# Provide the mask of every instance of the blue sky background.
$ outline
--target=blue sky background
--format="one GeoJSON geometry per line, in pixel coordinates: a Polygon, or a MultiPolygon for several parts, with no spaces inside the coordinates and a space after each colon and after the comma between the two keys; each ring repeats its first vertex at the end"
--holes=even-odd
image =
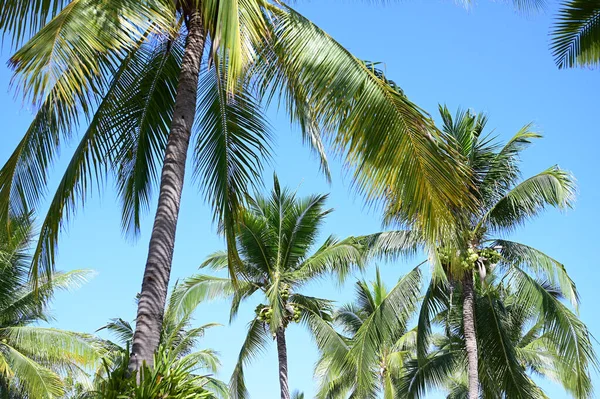
{"type": "MultiPolygon", "coordinates": [[[[343,1],[297,2],[296,8],[310,18],[360,58],[382,62],[388,77],[396,81],[413,101],[437,117],[437,103],[446,103],[453,111],[459,106],[489,113],[489,125],[501,139],[507,139],[526,123],[532,122],[545,137],[525,153],[523,171],[526,176],[555,164],[572,171],[578,180],[579,196],[574,210],[565,213],[548,212],[512,236],[543,250],[565,263],[578,286],[582,299],[581,316],[595,335],[600,335],[600,320],[597,316],[597,304],[600,298],[596,234],[600,220],[597,205],[600,199],[598,171],[600,74],[598,70],[557,70],[550,53],[548,36],[555,5],[547,13],[525,16],[517,13],[506,3],[481,1],[468,11],[451,1],[404,2],[382,5],[343,1]]],[[[113,189],[109,182],[101,195],[95,195],[69,224],[60,239],[59,269],[91,268],[99,272],[92,281],[76,292],[59,294],[53,306],[54,326],[79,331],[92,332],[114,317],[132,320],[135,315],[134,297],[140,288],[154,206],[145,220],[140,238],[135,242],[125,239],[120,230],[120,213],[113,189]]],[[[361,199],[353,194],[339,163],[332,160],[333,182],[330,186],[320,174],[316,160],[303,145],[296,129],[291,128],[285,115],[273,109],[268,112],[277,134],[274,161],[265,174],[266,187],[270,187],[272,170],[276,169],[282,184],[297,188],[301,194],[330,192],[329,206],[335,208],[324,227],[322,233],[343,236],[375,232],[380,229],[380,215],[363,207],[361,199]]],[[[184,191],[173,269],[173,280],[193,274],[206,255],[225,246],[213,227],[211,213],[191,178],[184,191]]],[[[5,65],[11,49],[5,45],[1,52],[0,83],[0,163],[4,163],[32,119],[31,109],[15,98],[9,88],[11,73],[5,65]]],[[[202,345],[219,350],[223,363],[220,378],[228,379],[256,302],[242,306],[237,322],[209,331],[202,345]]],[[[317,355],[307,333],[295,325],[290,328],[288,341],[291,387],[305,391],[309,397],[314,391],[312,371],[317,355]]],[[[247,370],[248,385],[253,398],[277,398],[278,394],[275,343],[271,348],[247,370]]],[[[308,293],[344,302],[351,299],[353,292],[351,279],[344,287],[337,287],[326,280],[307,287],[308,293]]],[[[227,303],[212,303],[199,307],[196,323],[218,322],[227,325],[227,303]]],[[[418,260],[382,266],[382,274],[390,286],[418,260]]],[[[74,147],[73,143],[65,147],[53,170],[50,188],[54,189],[74,147]]],[[[567,398],[560,387],[552,383],[543,383],[550,398],[567,398]]]]}

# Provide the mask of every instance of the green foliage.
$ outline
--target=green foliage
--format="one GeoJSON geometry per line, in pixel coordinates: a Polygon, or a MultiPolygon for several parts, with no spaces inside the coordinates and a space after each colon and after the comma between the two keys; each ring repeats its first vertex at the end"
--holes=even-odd
{"type": "Polygon", "coordinates": [[[111,368],[105,363],[106,378],[97,383],[97,389],[86,394],[84,398],[97,399],[160,399],[164,398],[181,399],[215,399],[219,397],[205,388],[211,381],[205,376],[195,375],[194,371],[197,367],[191,358],[175,358],[169,355],[163,350],[159,350],[154,359],[154,366],[150,368],[144,365],[139,372],[131,374],[128,370],[128,351],[125,351],[123,357],[117,365],[111,368]]]}
{"type": "Polygon", "coordinates": [[[600,1],[596,0],[566,0],[562,2],[552,34],[552,43],[551,47],[558,66],[562,68],[578,66],[597,66],[600,62],[600,1]]]}
{"type": "Polygon", "coordinates": [[[31,262],[32,279],[48,276],[53,269],[60,231],[92,192],[95,184],[114,179],[121,204],[123,229],[135,236],[157,186],[173,110],[190,12],[198,7],[202,13],[207,42],[199,83],[199,103],[195,124],[197,131],[193,140],[195,178],[215,212],[215,218],[226,234],[230,260],[236,259],[234,226],[249,188],[258,186],[264,160],[268,158],[272,135],[261,108],[272,96],[280,93],[293,122],[300,126],[304,139],[320,156],[326,171],[326,148],[344,155],[355,171],[357,186],[371,201],[387,200],[389,192],[398,197],[388,202],[403,215],[398,221],[418,221],[432,236],[440,229],[442,213],[449,217],[448,204],[458,205],[468,200],[457,182],[461,181],[460,168],[442,168],[443,164],[454,162],[425,113],[409,101],[400,89],[372,64],[357,59],[332,38],[294,10],[282,4],[253,0],[218,0],[179,2],[160,0],[115,0],[31,1],[7,0],[0,11],[0,29],[20,43],[33,32],[38,32],[10,59],[15,71],[15,87],[40,106],[30,126],[0,172],[0,223],[5,224],[9,214],[35,209],[45,197],[51,166],[62,146],[73,140],[80,140],[49,206],[31,262]],[[81,138],[73,134],[81,123],[87,125],[81,138]],[[438,219],[428,217],[436,211],[438,219]]]}
{"type": "Polygon", "coordinates": [[[32,399],[47,399],[63,396],[66,388],[61,378],[67,374],[73,384],[85,383],[87,379],[86,371],[92,370],[99,364],[100,358],[105,352],[99,341],[90,335],[39,326],[34,323],[49,321],[48,307],[55,291],[73,289],[86,282],[92,273],[86,270],[79,270],[66,273],[56,272],[51,275],[52,284],[44,278],[36,288],[28,283],[29,249],[32,238],[32,219],[28,216],[11,220],[10,231],[0,229],[0,394],[7,397],[20,396],[32,399]]]}
{"type": "Polygon", "coordinates": [[[355,302],[343,306],[335,312],[335,320],[347,335],[341,336],[347,346],[344,351],[334,347],[327,348],[323,351],[315,372],[321,383],[317,398],[344,398],[348,397],[375,398],[381,392],[385,399],[398,398],[400,377],[403,373],[405,362],[415,355],[415,346],[416,330],[409,330],[407,326],[410,319],[414,316],[421,286],[420,270],[416,269],[403,278],[388,293],[377,270],[377,279],[370,285],[363,281],[359,281],[356,286],[357,298],[355,302]]]}
{"type": "MultiPolygon", "coordinates": [[[[589,376],[591,369],[598,367],[589,331],[562,302],[556,287],[535,280],[525,274],[511,272],[507,279],[500,275],[487,276],[487,284],[477,284],[475,304],[478,353],[479,359],[479,375],[483,397],[545,398],[543,391],[534,383],[529,374],[559,382],[575,399],[591,397],[591,383],[589,376]]],[[[449,397],[461,397],[460,392],[466,392],[465,344],[462,329],[462,303],[460,292],[454,292],[432,319],[446,333],[432,337],[432,346],[422,358],[408,361],[401,383],[402,391],[409,397],[420,397],[429,389],[442,389],[448,392],[449,397]]]]}
{"type": "Polygon", "coordinates": [[[543,393],[531,380],[530,373],[540,374],[559,381],[565,389],[578,398],[588,398],[593,394],[589,375],[598,362],[587,329],[563,302],[563,297],[577,309],[578,293],[563,264],[540,251],[523,244],[497,238],[496,234],[504,235],[511,232],[549,207],[564,209],[572,206],[575,189],[574,181],[569,173],[555,166],[522,181],[519,169],[520,153],[540,136],[525,126],[503,146],[485,133],[486,116],[460,111],[453,117],[445,106],[440,108],[444,131],[451,145],[468,167],[469,185],[477,203],[476,211],[463,206],[453,210],[455,221],[448,237],[440,239],[430,250],[433,267],[433,277],[423,299],[418,320],[416,344],[417,356],[406,363],[406,372],[398,389],[409,397],[422,396],[428,389],[445,387],[451,395],[457,395],[465,389],[466,352],[463,333],[462,286],[463,279],[474,279],[477,289],[475,313],[479,368],[480,393],[485,397],[543,397],[543,393]],[[519,347],[522,331],[530,323],[537,326],[531,337],[541,338],[535,344],[546,353],[551,353],[554,360],[545,359],[545,368],[529,366],[523,356],[532,356],[533,352],[524,351],[519,347]],[[432,326],[437,324],[443,328],[446,336],[436,339],[432,326]],[[568,360],[568,371],[558,360],[562,357],[568,360]]]}
{"type": "Polygon", "coordinates": [[[143,367],[138,374],[131,375],[128,369],[130,349],[133,337],[133,328],[129,323],[121,319],[113,319],[99,330],[105,330],[116,338],[118,342],[106,342],[105,345],[112,350],[105,356],[103,370],[98,373],[94,388],[85,396],[95,399],[154,398],[180,398],[184,399],[199,398],[228,398],[227,386],[211,376],[218,370],[220,363],[217,353],[209,349],[197,349],[198,342],[204,335],[206,330],[217,324],[207,324],[197,327],[192,327],[192,316],[195,306],[191,307],[180,306],[177,285],[169,298],[163,321],[162,330],[158,350],[155,355],[153,368],[143,367]],[[199,374],[204,371],[209,374],[199,374]]]}
{"type": "MultiPolygon", "coordinates": [[[[244,367],[264,350],[268,342],[280,328],[286,328],[292,321],[307,326],[321,350],[348,352],[348,347],[344,338],[340,336],[332,326],[332,306],[330,301],[301,294],[301,289],[311,281],[328,276],[335,276],[341,281],[355,269],[362,269],[371,255],[369,249],[381,257],[393,248],[412,248],[403,232],[337,239],[329,236],[322,245],[313,250],[319,230],[330,210],[325,207],[326,196],[318,195],[300,198],[294,193],[280,187],[276,177],[273,190],[269,196],[258,196],[248,199],[248,207],[242,210],[240,224],[236,234],[236,248],[241,261],[233,265],[228,264],[227,252],[219,252],[211,255],[200,267],[223,271],[231,267],[236,273],[237,283],[230,279],[205,275],[193,276],[178,286],[174,295],[174,305],[179,309],[192,308],[202,301],[220,297],[232,299],[232,317],[236,315],[241,302],[257,293],[261,293],[265,301],[256,307],[230,383],[232,397],[243,397],[247,395],[244,380],[244,367]]],[[[414,289],[406,291],[400,288],[389,311],[397,310],[412,297],[414,303],[414,289]]]]}

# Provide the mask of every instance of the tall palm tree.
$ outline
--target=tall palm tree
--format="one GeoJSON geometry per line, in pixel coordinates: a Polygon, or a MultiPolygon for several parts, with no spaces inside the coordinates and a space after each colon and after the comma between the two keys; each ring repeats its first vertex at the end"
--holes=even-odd
{"type": "Polygon", "coordinates": [[[86,369],[97,366],[103,351],[97,340],[89,335],[34,325],[38,322],[49,321],[48,306],[56,289],[67,290],[76,288],[87,280],[91,273],[86,270],[79,270],[66,273],[56,272],[52,274],[53,284],[42,278],[36,292],[27,281],[30,255],[28,250],[32,240],[32,221],[27,217],[11,220],[11,229],[10,234],[3,230],[0,234],[0,397],[9,399],[25,397],[32,399],[48,399],[61,396],[64,392],[64,385],[61,378],[66,371],[77,377],[84,378],[86,369]]]}
{"type": "MultiPolygon", "coordinates": [[[[461,294],[468,373],[469,399],[476,399],[479,393],[478,358],[474,281],[477,276],[484,277],[488,271],[500,262],[516,270],[530,270],[559,285],[565,298],[577,305],[578,299],[576,290],[563,265],[538,250],[516,242],[496,238],[495,234],[507,234],[549,206],[560,208],[569,208],[574,197],[574,184],[570,175],[556,165],[520,182],[519,155],[538,135],[527,125],[503,146],[495,143],[493,138],[484,134],[486,116],[459,111],[454,119],[446,107],[440,107],[444,133],[455,152],[460,155],[463,164],[469,169],[468,178],[463,184],[464,190],[469,191],[478,203],[475,210],[461,207],[450,208],[455,218],[437,242],[428,245],[433,267],[432,282],[425,295],[419,316],[417,347],[418,357],[423,362],[429,342],[431,316],[439,310],[440,296],[444,289],[444,284],[448,284],[453,296],[455,291],[461,294]]],[[[565,357],[574,361],[583,355],[577,351],[577,346],[564,345],[565,357]]],[[[386,209],[386,219],[397,219],[396,210],[398,205],[391,202],[386,209]]],[[[557,324],[548,319],[545,328],[552,330],[557,324]]],[[[573,343],[577,339],[572,333],[563,341],[573,343]]],[[[419,234],[418,225],[413,234],[419,234]]],[[[582,374],[588,372],[583,365],[582,374]]],[[[527,397],[527,392],[519,392],[523,396],[527,397]]]]}
{"type": "MultiPolygon", "coordinates": [[[[288,369],[286,331],[291,322],[299,322],[307,326],[321,349],[347,351],[347,344],[330,324],[332,306],[330,301],[301,294],[302,287],[317,278],[333,273],[342,279],[355,267],[363,267],[365,260],[365,249],[369,240],[382,235],[367,237],[350,237],[340,240],[330,235],[322,245],[312,252],[321,225],[331,210],[325,208],[326,195],[315,195],[299,199],[296,194],[281,188],[275,177],[274,188],[270,196],[259,196],[249,200],[248,208],[243,211],[236,237],[236,245],[242,262],[235,265],[237,284],[229,278],[200,275],[189,278],[181,284],[179,298],[182,304],[192,304],[200,301],[224,296],[232,298],[231,317],[236,317],[241,302],[260,293],[266,302],[256,308],[254,317],[250,323],[247,336],[242,346],[230,383],[231,396],[244,399],[247,395],[244,379],[244,368],[266,345],[270,336],[276,341],[279,365],[279,380],[282,399],[289,399],[288,369]]],[[[209,257],[200,267],[221,270],[228,268],[227,252],[217,252],[209,257]]]]}
{"type": "MultiPolygon", "coordinates": [[[[545,281],[531,277],[531,286],[525,287],[520,280],[512,276],[513,271],[506,268],[500,268],[476,284],[475,305],[478,316],[476,320],[477,342],[479,349],[479,372],[483,398],[510,397],[524,397],[513,385],[518,381],[522,389],[526,387],[530,398],[547,398],[542,389],[536,385],[531,376],[547,378],[558,382],[575,398],[591,397],[591,381],[587,367],[597,367],[597,361],[587,328],[563,302],[559,288],[545,281]],[[564,360],[561,347],[565,344],[564,337],[574,333],[576,339],[570,341],[579,346],[579,356],[573,364],[564,360]],[[564,320],[552,331],[544,327],[550,318],[564,320]],[[540,294],[550,306],[543,307],[539,299],[540,294]]],[[[449,398],[465,398],[468,393],[468,381],[465,369],[465,338],[462,326],[462,302],[459,295],[449,296],[451,291],[447,290],[443,308],[433,319],[445,332],[433,338],[433,349],[427,354],[426,361],[411,360],[405,363],[405,371],[401,385],[402,397],[421,397],[429,388],[445,389],[449,398]]]]}
{"type": "Polygon", "coordinates": [[[371,64],[360,61],[319,28],[285,4],[254,0],[190,0],[174,2],[167,0],[116,0],[29,1],[7,0],[0,12],[0,27],[19,44],[30,34],[34,35],[11,59],[17,88],[39,107],[33,122],[0,172],[0,222],[10,214],[37,207],[44,195],[49,168],[63,142],[69,139],[82,117],[90,121],[52,199],[32,261],[32,276],[51,273],[60,229],[92,189],[93,181],[103,181],[107,173],[113,172],[122,204],[124,229],[135,234],[154,191],[158,187],[158,205],[150,242],[138,311],[132,361],[134,370],[144,361],[150,363],[158,343],[169,278],[186,163],[193,127],[197,130],[193,141],[195,174],[226,235],[232,265],[236,257],[232,227],[248,187],[255,185],[270,144],[270,128],[261,113],[260,104],[278,94],[293,120],[300,125],[304,139],[318,152],[327,174],[324,141],[355,167],[356,182],[370,201],[392,194],[405,205],[399,210],[412,220],[420,220],[424,230],[434,234],[450,203],[457,205],[467,199],[456,183],[456,168],[442,168],[448,160],[428,117],[405,96],[399,88],[371,64]],[[433,211],[439,216],[435,219],[428,217],[433,211]]]}
{"type": "Polygon", "coordinates": [[[376,280],[370,285],[365,281],[358,281],[356,285],[356,300],[343,306],[335,312],[334,320],[343,330],[343,338],[347,343],[348,347],[346,351],[324,351],[316,368],[316,374],[321,382],[317,398],[342,399],[350,397],[375,398],[382,392],[385,399],[400,398],[399,385],[404,374],[404,362],[415,356],[416,329],[408,329],[409,320],[416,314],[421,283],[420,271],[416,269],[403,278],[388,292],[377,269],[376,280]]]}
{"type": "MultiPolygon", "coordinates": [[[[456,220],[450,240],[440,240],[430,252],[433,263],[433,279],[424,299],[419,317],[417,346],[419,358],[424,359],[429,340],[431,318],[439,307],[440,296],[447,284],[453,295],[461,294],[463,331],[467,356],[469,399],[476,399],[479,394],[478,360],[480,356],[477,345],[476,318],[485,316],[476,314],[474,285],[477,278],[482,278],[498,264],[511,270],[511,277],[519,280],[523,285],[522,292],[529,292],[545,311],[544,329],[549,333],[564,334],[561,347],[562,355],[570,362],[580,365],[579,375],[582,379],[588,371],[587,363],[582,361],[585,357],[577,343],[578,337],[570,329],[558,329],[564,321],[560,316],[551,312],[542,292],[538,292],[527,270],[558,285],[564,297],[577,307],[578,298],[575,286],[563,265],[542,252],[523,244],[498,238],[495,234],[506,235],[548,207],[566,208],[571,206],[574,196],[574,184],[570,175],[556,165],[520,182],[519,155],[539,135],[531,131],[530,126],[525,126],[503,146],[496,143],[492,137],[484,134],[486,116],[459,111],[454,119],[446,107],[440,107],[444,130],[456,152],[461,154],[463,161],[470,170],[470,178],[464,187],[471,190],[479,205],[477,211],[461,208],[452,209],[456,220]]],[[[512,381],[515,395],[525,397],[530,393],[517,381],[512,381]]],[[[579,389],[582,393],[588,389],[583,382],[579,389]]]]}

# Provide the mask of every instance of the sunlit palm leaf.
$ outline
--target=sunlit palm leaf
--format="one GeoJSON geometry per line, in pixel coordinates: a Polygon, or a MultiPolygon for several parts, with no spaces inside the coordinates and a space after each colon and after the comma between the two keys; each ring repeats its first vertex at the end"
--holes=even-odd
{"type": "Polygon", "coordinates": [[[525,270],[530,270],[540,279],[559,286],[564,297],[577,309],[579,304],[579,296],[574,282],[569,276],[564,265],[546,254],[534,248],[516,242],[505,240],[495,240],[491,246],[499,246],[502,257],[510,264],[525,270]]]}
{"type": "Polygon", "coordinates": [[[231,266],[236,261],[235,244],[235,225],[238,221],[240,209],[245,195],[249,190],[260,185],[260,178],[264,160],[269,158],[271,129],[264,117],[260,105],[246,92],[241,90],[232,95],[228,94],[225,79],[225,65],[217,58],[211,69],[203,74],[199,87],[199,117],[196,127],[197,142],[194,149],[195,167],[195,176],[199,181],[208,200],[215,210],[215,216],[224,230],[228,242],[229,260],[231,266]]]}
{"type": "Polygon", "coordinates": [[[573,179],[569,173],[555,166],[525,180],[516,186],[495,204],[483,217],[478,226],[488,223],[493,229],[512,229],[541,212],[548,206],[563,208],[571,207],[574,197],[575,186],[573,179]]]}

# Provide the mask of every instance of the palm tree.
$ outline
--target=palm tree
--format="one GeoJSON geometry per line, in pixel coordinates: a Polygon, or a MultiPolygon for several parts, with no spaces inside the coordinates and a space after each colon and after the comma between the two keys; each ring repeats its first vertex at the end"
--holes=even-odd
{"type": "MultiPolygon", "coordinates": [[[[307,326],[322,350],[347,351],[347,343],[330,325],[332,305],[330,301],[301,294],[301,288],[314,279],[333,273],[342,279],[355,267],[362,267],[366,261],[365,249],[369,240],[382,235],[345,238],[341,240],[330,235],[316,251],[311,252],[321,225],[331,210],[325,208],[326,195],[314,195],[304,198],[298,198],[295,193],[281,188],[275,177],[274,188],[269,197],[261,196],[248,200],[248,208],[243,211],[236,237],[236,246],[242,262],[235,265],[236,280],[206,275],[199,275],[189,278],[180,285],[179,301],[188,306],[204,300],[220,297],[232,297],[231,318],[236,317],[241,302],[260,292],[266,302],[257,306],[230,382],[231,395],[236,399],[248,396],[244,381],[244,368],[266,345],[270,336],[276,341],[279,365],[279,380],[282,399],[290,399],[287,369],[287,353],[286,330],[290,323],[299,322],[307,326]]],[[[228,269],[228,257],[225,251],[211,254],[201,266],[219,270],[228,269]]]]}
{"type": "MultiPolygon", "coordinates": [[[[453,209],[456,219],[450,239],[439,241],[430,253],[433,261],[433,278],[424,299],[419,318],[417,348],[419,357],[423,362],[429,341],[431,318],[439,308],[441,299],[446,290],[450,290],[450,296],[461,295],[463,331],[467,356],[469,399],[478,398],[480,382],[478,371],[481,354],[478,350],[476,326],[478,317],[489,317],[489,315],[479,315],[475,305],[475,281],[479,276],[482,280],[495,266],[509,269],[511,278],[521,284],[520,292],[530,294],[528,300],[537,302],[544,310],[543,328],[546,334],[562,334],[560,353],[568,363],[580,365],[577,371],[579,382],[578,393],[583,396],[590,389],[585,383],[589,360],[578,344],[578,335],[565,326],[566,321],[561,314],[553,313],[544,293],[527,272],[532,273],[559,287],[563,296],[576,307],[578,302],[576,288],[562,264],[540,251],[524,244],[497,238],[495,234],[506,235],[549,206],[560,208],[570,207],[574,197],[574,184],[570,175],[556,165],[520,182],[519,155],[539,135],[531,131],[528,124],[503,146],[494,142],[493,138],[483,134],[486,122],[485,116],[459,111],[454,119],[446,107],[440,107],[444,130],[456,152],[460,153],[463,161],[470,170],[470,180],[464,187],[470,187],[479,204],[477,211],[460,208],[453,209]]],[[[517,397],[529,397],[526,387],[515,380],[509,392],[517,397]]]]}
{"type": "Polygon", "coordinates": [[[400,398],[399,385],[404,374],[404,363],[415,356],[416,329],[408,329],[408,322],[416,315],[421,279],[418,268],[402,278],[388,293],[377,268],[376,279],[370,286],[366,281],[357,281],[356,286],[356,301],[343,306],[335,312],[334,320],[344,331],[343,339],[347,342],[348,347],[346,351],[324,351],[315,370],[320,382],[320,387],[317,397],[333,399],[354,398],[375,398],[381,391],[385,399],[400,398]]]}
{"type": "Polygon", "coordinates": [[[103,352],[98,342],[89,335],[34,325],[35,323],[49,321],[48,306],[55,291],[73,289],[86,282],[91,273],[86,270],[79,270],[66,273],[54,272],[52,276],[52,286],[46,279],[42,279],[36,291],[27,281],[29,262],[28,250],[32,240],[32,223],[29,217],[11,220],[11,229],[10,233],[3,230],[0,234],[0,397],[9,399],[25,397],[32,399],[42,399],[58,397],[64,393],[64,386],[61,377],[67,372],[78,378],[86,378],[85,369],[96,366],[103,352]]]}
{"type": "MultiPolygon", "coordinates": [[[[531,287],[524,287],[521,281],[512,277],[510,269],[497,268],[500,274],[493,273],[477,284],[475,299],[475,307],[477,311],[477,344],[479,348],[479,372],[483,398],[512,397],[524,397],[518,391],[527,389],[530,398],[547,398],[541,388],[537,386],[530,376],[544,377],[558,382],[576,398],[591,397],[591,383],[589,373],[581,371],[589,366],[597,367],[597,361],[587,328],[563,302],[559,288],[545,281],[531,277],[531,287]],[[565,344],[564,337],[574,333],[576,339],[572,342],[580,346],[580,356],[574,364],[564,360],[561,347],[565,344]],[[554,313],[553,317],[565,321],[555,329],[549,331],[545,326],[549,319],[548,312],[554,313]],[[547,311],[539,301],[539,295],[543,295],[545,301],[550,304],[547,311]],[[518,390],[513,385],[518,382],[520,386],[518,390]],[[531,289],[537,290],[532,295],[531,289]]],[[[465,371],[466,347],[462,324],[462,302],[457,294],[451,298],[448,289],[442,310],[433,319],[445,332],[433,338],[434,349],[428,353],[424,363],[414,359],[405,363],[406,369],[401,386],[402,397],[421,397],[428,388],[441,388],[447,391],[449,398],[465,398],[468,393],[468,379],[465,371]]]]}
{"type": "Polygon", "coordinates": [[[0,27],[19,43],[30,34],[34,36],[11,58],[17,88],[40,108],[23,138],[0,172],[0,221],[6,221],[9,214],[37,207],[44,195],[50,165],[83,116],[90,121],[52,199],[32,261],[32,277],[50,273],[53,267],[60,228],[89,194],[95,181],[103,181],[106,175],[113,172],[123,210],[123,229],[135,234],[154,191],[158,186],[158,205],[150,242],[138,311],[131,368],[136,369],[144,360],[150,364],[158,342],[169,280],[179,208],[192,129],[197,126],[193,145],[195,174],[225,233],[232,262],[236,258],[233,227],[248,187],[256,185],[270,141],[270,128],[261,113],[261,103],[279,94],[293,120],[300,125],[304,139],[319,153],[326,174],[325,141],[355,167],[356,182],[370,201],[392,194],[405,205],[399,210],[412,220],[420,220],[424,231],[434,234],[450,203],[456,205],[467,200],[456,182],[456,168],[442,168],[448,160],[428,117],[405,96],[399,88],[372,65],[356,58],[320,29],[287,5],[259,0],[184,1],[154,0],[114,0],[31,1],[7,0],[0,13],[0,27]],[[437,219],[427,217],[435,211],[437,219]]]}
{"type": "MultiPolygon", "coordinates": [[[[215,397],[224,398],[228,397],[227,386],[212,376],[219,368],[220,362],[216,352],[210,349],[197,349],[198,343],[208,329],[219,325],[213,323],[205,324],[198,327],[192,327],[192,316],[196,306],[187,307],[183,304],[176,302],[177,294],[179,287],[175,286],[165,311],[158,350],[155,358],[159,360],[162,368],[179,370],[173,377],[175,382],[180,378],[188,382],[191,387],[197,386],[200,390],[193,395],[206,394],[209,398],[215,397]],[[202,371],[210,374],[197,374],[202,371]]],[[[111,320],[97,331],[105,330],[115,337],[116,341],[106,341],[105,346],[111,349],[106,357],[108,361],[104,375],[100,373],[96,382],[96,391],[100,398],[105,399],[112,394],[118,397],[126,393],[120,388],[131,389],[140,389],[134,385],[127,387],[128,382],[135,381],[135,376],[127,376],[127,365],[129,361],[129,349],[133,343],[134,330],[130,323],[120,318],[111,320]]],[[[152,381],[143,381],[150,385],[154,391],[160,387],[152,385],[152,381]]],[[[146,368],[142,372],[151,374],[156,371],[146,368]]]]}

